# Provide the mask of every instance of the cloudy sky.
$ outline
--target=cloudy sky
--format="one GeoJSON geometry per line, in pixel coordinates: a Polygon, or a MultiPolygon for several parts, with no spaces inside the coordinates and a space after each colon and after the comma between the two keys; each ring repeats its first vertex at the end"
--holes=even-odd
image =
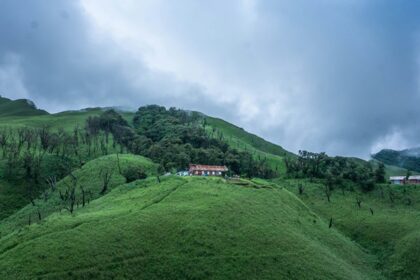
{"type": "Polygon", "coordinates": [[[285,147],[293,152],[302,149],[368,158],[369,154],[385,147],[397,149],[420,145],[420,5],[420,1],[346,0],[288,1],[266,0],[165,0],[0,0],[0,94],[10,98],[28,98],[51,112],[95,106],[123,106],[133,108],[152,103],[196,110],[228,120],[285,147]]]}

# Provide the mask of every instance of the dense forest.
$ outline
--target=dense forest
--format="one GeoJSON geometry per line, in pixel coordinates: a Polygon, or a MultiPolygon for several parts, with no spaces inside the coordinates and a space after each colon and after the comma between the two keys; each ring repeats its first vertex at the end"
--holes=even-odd
{"type": "Polygon", "coordinates": [[[275,170],[269,167],[264,159],[257,159],[250,153],[246,151],[240,151],[228,145],[222,138],[212,137],[205,129],[207,119],[198,113],[185,111],[173,108],[168,109],[155,105],[140,107],[133,119],[132,127],[114,110],[105,111],[100,117],[92,117],[87,120],[88,131],[104,131],[106,135],[112,134],[117,143],[132,153],[147,157],[160,164],[161,171],[171,172],[178,170],[186,169],[190,163],[194,163],[218,165],[226,165],[229,169],[231,174],[237,174],[249,177],[273,178],[277,175],[275,170]]]}
{"type": "Polygon", "coordinates": [[[344,187],[347,180],[360,186],[363,191],[372,191],[374,188],[376,183],[385,183],[385,166],[381,162],[375,170],[372,163],[356,159],[337,156],[335,157],[330,157],[324,153],[317,153],[305,151],[299,151],[297,158],[286,157],[286,166],[288,176],[294,178],[312,178],[324,179],[326,182],[326,186],[331,189],[335,186],[344,187]]]}

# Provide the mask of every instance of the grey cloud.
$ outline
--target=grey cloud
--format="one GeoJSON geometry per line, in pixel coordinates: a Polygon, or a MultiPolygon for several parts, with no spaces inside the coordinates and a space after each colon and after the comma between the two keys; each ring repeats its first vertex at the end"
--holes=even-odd
{"type": "MultiPolygon", "coordinates": [[[[198,110],[227,119],[292,150],[307,149],[337,154],[367,157],[372,150],[388,145],[396,145],[394,134],[403,138],[404,145],[417,146],[420,133],[418,115],[419,94],[420,20],[417,14],[420,9],[420,4],[416,1],[266,1],[166,1],[126,1],[133,12],[131,23],[134,30],[144,28],[165,43],[165,50],[175,66],[171,68],[156,70],[142,59],[142,54],[133,57],[114,37],[95,33],[93,20],[77,1],[7,1],[2,1],[0,12],[0,91],[12,97],[27,95],[42,107],[51,110],[110,105],[137,106],[149,103],[157,103],[198,110]],[[191,66],[191,70],[176,66],[181,64],[191,66]]],[[[97,10],[110,5],[110,11],[122,5],[111,1],[98,1],[97,10]]],[[[109,20],[120,20],[116,11],[109,20]]],[[[137,45],[130,50],[139,49],[137,45]]]]}
{"type": "MultiPolygon", "coordinates": [[[[200,98],[202,89],[198,85],[178,81],[169,74],[152,71],[141,60],[132,58],[108,38],[97,37],[91,30],[91,23],[77,1],[58,0],[54,1],[38,1],[6,0],[1,2],[0,17],[0,32],[2,40],[0,47],[0,93],[13,98],[24,97],[33,99],[39,106],[51,111],[80,108],[91,106],[127,106],[132,108],[151,103],[159,103],[165,105],[180,104],[194,108],[197,103],[201,103],[205,96],[200,98]],[[185,99],[185,94],[197,97],[185,99]],[[16,76],[16,71],[22,75],[16,76]]],[[[212,105],[211,100],[207,100],[207,104],[217,113],[218,108],[212,105]]]]}

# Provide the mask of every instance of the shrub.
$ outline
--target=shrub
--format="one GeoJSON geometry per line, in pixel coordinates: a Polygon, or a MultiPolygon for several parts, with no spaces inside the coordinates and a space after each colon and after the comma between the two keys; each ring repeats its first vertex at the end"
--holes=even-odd
{"type": "Polygon", "coordinates": [[[122,175],[126,178],[126,182],[128,183],[132,182],[136,180],[143,179],[147,178],[147,175],[143,168],[139,167],[130,167],[124,170],[122,175]]]}

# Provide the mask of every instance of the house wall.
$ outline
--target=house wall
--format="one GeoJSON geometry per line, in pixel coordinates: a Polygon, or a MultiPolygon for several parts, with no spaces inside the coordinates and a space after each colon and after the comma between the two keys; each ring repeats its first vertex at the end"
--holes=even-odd
{"type": "Polygon", "coordinates": [[[192,175],[199,176],[222,176],[223,174],[222,172],[218,171],[211,171],[205,170],[199,171],[201,170],[197,171],[197,170],[192,172],[192,175]]]}

